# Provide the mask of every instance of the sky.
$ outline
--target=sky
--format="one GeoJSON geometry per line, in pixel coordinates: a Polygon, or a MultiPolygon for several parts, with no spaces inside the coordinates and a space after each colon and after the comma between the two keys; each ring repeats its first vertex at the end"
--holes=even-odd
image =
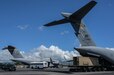
{"type": "MultiPolygon", "coordinates": [[[[34,48],[38,48],[42,46],[42,45],[47,48],[49,48],[53,46],[61,49],[64,51],[74,51],[74,47],[79,47],[80,44],[78,40],[74,34],[74,31],[70,24],[64,24],[57,26],[46,28],[48,27],[43,27],[43,25],[54,20],[58,20],[64,18],[61,16],[61,12],[68,12],[72,13],[74,12],[92,0],[58,0],[60,1],[54,0],[0,0],[0,46],[1,50],[4,46],[11,45],[12,45],[16,47],[20,50],[27,52],[33,50],[34,48]]],[[[114,20],[113,22],[114,18],[114,0],[94,0],[98,2],[98,4],[84,17],[83,22],[85,23],[92,38],[95,42],[97,46],[104,47],[109,47],[113,48],[114,46],[114,24],[113,26],[114,20]]]]}

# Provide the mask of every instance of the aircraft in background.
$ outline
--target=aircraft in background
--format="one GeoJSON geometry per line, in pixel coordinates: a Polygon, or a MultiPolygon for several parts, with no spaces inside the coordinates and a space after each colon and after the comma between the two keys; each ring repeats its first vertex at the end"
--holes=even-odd
{"type": "Polygon", "coordinates": [[[93,40],[91,38],[88,32],[87,31],[86,27],[83,23],[82,20],[87,13],[97,4],[97,2],[93,0],[91,1],[87,4],[75,12],[73,13],[62,13],[63,18],[64,17],[63,19],[54,21],[44,25],[44,26],[49,27],[49,26],[53,26],[66,23],[70,23],[75,31],[75,34],[79,40],[80,44],[81,42],[81,47],[77,48],[73,48],[75,49],[83,56],[93,56],[89,58],[92,60],[90,61],[94,61],[93,57],[95,57],[103,59],[108,62],[110,63],[106,63],[104,61],[101,63],[105,63],[103,65],[110,65],[114,64],[114,51],[104,48],[100,47],[97,47],[93,40]]]}
{"type": "Polygon", "coordinates": [[[6,47],[1,50],[8,50],[10,53],[14,58],[15,59],[11,59],[12,61],[24,64],[25,65],[29,65],[29,67],[35,69],[39,68],[43,68],[48,67],[48,62],[44,61],[40,61],[34,60],[25,59],[19,51],[13,46],[10,46],[10,45],[6,47]]]}
{"type": "Polygon", "coordinates": [[[60,66],[59,61],[52,60],[52,58],[50,58],[50,62],[48,63],[50,63],[50,67],[55,68],[59,68],[59,64],[60,66]]]}

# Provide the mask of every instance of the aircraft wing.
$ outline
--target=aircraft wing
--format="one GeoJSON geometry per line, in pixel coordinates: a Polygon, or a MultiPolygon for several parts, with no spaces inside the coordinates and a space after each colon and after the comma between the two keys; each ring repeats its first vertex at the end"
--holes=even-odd
{"type": "Polygon", "coordinates": [[[93,7],[98,3],[94,1],[92,1],[90,2],[81,8],[77,11],[73,13],[70,17],[71,18],[81,20],[93,7]]]}
{"type": "Polygon", "coordinates": [[[49,23],[44,25],[45,26],[52,26],[65,23],[67,23],[69,22],[65,19],[60,19],[62,20],[53,21],[49,23]]]}
{"type": "Polygon", "coordinates": [[[18,63],[21,63],[25,65],[30,65],[30,62],[28,61],[16,59],[12,59],[10,60],[18,63]]]}

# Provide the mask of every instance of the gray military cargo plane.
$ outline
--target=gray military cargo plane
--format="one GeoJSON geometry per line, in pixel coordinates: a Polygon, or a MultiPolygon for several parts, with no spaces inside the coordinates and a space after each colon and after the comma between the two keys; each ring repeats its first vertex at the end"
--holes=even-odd
{"type": "Polygon", "coordinates": [[[70,23],[74,29],[75,31],[75,33],[81,44],[81,47],[77,48],[73,48],[76,50],[82,55],[85,56],[90,56],[104,59],[104,61],[105,59],[108,63],[109,61],[108,66],[110,62],[110,64],[114,64],[114,51],[104,48],[100,47],[97,47],[96,45],[91,38],[88,32],[87,31],[86,27],[82,22],[82,20],[87,13],[97,4],[97,2],[92,0],[93,1],[91,1],[87,4],[75,12],[73,13],[62,13],[62,15],[64,18],[60,20],[54,21],[44,25],[45,26],[49,27],[50,26],[58,25],[59,24],[70,23]]]}
{"type": "Polygon", "coordinates": [[[35,69],[48,67],[48,63],[46,61],[32,60],[24,58],[20,52],[16,49],[16,47],[9,45],[8,46],[3,48],[3,50],[8,50],[10,53],[14,58],[12,59],[11,60],[15,62],[18,62],[22,64],[27,65],[30,67],[28,68],[32,68],[35,69]],[[36,68],[34,68],[34,67],[35,67],[36,68]]]}
{"type": "Polygon", "coordinates": [[[15,62],[19,62],[26,65],[29,65],[31,61],[27,59],[25,59],[22,55],[16,48],[16,47],[9,45],[8,46],[3,48],[2,50],[8,50],[10,53],[14,58],[15,59],[10,59],[15,62]]]}

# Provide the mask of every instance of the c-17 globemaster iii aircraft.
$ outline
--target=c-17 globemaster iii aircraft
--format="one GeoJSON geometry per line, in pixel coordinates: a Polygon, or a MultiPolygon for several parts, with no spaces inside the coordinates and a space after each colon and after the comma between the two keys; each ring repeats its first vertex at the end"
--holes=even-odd
{"type": "Polygon", "coordinates": [[[8,46],[3,48],[2,50],[8,50],[10,53],[14,58],[12,59],[11,60],[15,62],[21,63],[22,64],[30,66],[29,67],[29,68],[35,69],[48,67],[48,62],[44,61],[40,61],[36,59],[36,60],[31,59],[33,60],[29,59],[27,59],[23,57],[21,53],[16,49],[16,47],[9,45],[8,46]]]}
{"type": "MultiPolygon", "coordinates": [[[[82,22],[82,20],[87,13],[97,4],[97,2],[93,0],[91,1],[87,4],[75,12],[73,13],[62,13],[62,15],[64,18],[60,20],[54,21],[44,25],[45,26],[52,26],[66,23],[70,23],[74,29],[75,31],[75,33],[77,37],[78,38],[80,43],[81,43],[81,47],[77,48],[73,48],[76,49],[81,55],[86,56],[90,56],[104,59],[105,60],[110,63],[107,64],[109,65],[112,64],[110,65],[114,64],[114,51],[104,48],[100,47],[97,47],[96,45],[91,38],[88,32],[87,31],[86,27],[82,22]]],[[[94,60],[94,59],[90,57],[91,61],[94,60]]],[[[107,65],[106,63],[105,66],[107,65]]]]}

